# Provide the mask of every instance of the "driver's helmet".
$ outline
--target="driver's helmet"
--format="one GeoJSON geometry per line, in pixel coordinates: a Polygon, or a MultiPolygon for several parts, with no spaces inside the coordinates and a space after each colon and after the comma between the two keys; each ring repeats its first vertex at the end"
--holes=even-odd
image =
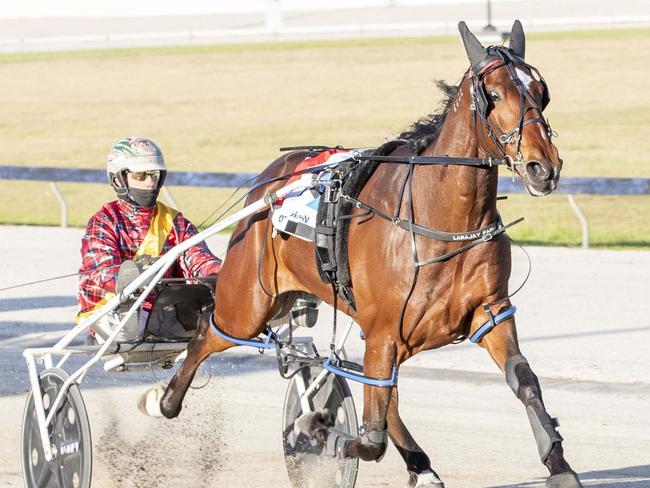
{"type": "Polygon", "coordinates": [[[145,137],[127,137],[118,141],[112,146],[107,161],[107,174],[109,181],[120,198],[139,204],[141,191],[132,191],[127,185],[126,172],[134,172],[160,171],[158,184],[154,190],[155,194],[154,201],[164,181],[166,174],[166,167],[163,153],[158,145],[150,139],[145,137]]]}

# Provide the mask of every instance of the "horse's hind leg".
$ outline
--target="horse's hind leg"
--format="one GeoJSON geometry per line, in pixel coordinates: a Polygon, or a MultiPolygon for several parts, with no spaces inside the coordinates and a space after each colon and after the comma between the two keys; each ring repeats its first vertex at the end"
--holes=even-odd
{"type": "Polygon", "coordinates": [[[398,408],[398,388],[393,386],[389,405],[387,417],[388,434],[391,440],[406,463],[409,474],[409,487],[413,488],[427,486],[439,488],[444,488],[444,485],[436,473],[431,467],[430,460],[413,438],[407,429],[399,415],[398,408]]]}
{"type": "Polygon", "coordinates": [[[208,316],[204,314],[199,321],[197,332],[188,345],[186,358],[170,382],[160,402],[160,409],[163,415],[168,418],[175,418],[181,411],[183,399],[193,379],[199,365],[211,354],[216,352],[220,352],[233,346],[233,344],[221,338],[215,334],[210,326],[208,316]]]}
{"type": "Polygon", "coordinates": [[[575,473],[565,459],[562,446],[563,439],[557,430],[558,422],[548,414],[542,398],[542,392],[538,379],[525,358],[520,352],[517,339],[514,319],[510,319],[495,328],[483,338],[480,344],[487,349],[492,358],[505,374],[507,383],[519,399],[525,406],[537,445],[542,463],[548,468],[550,475],[545,485],[550,488],[579,488],[583,486],[575,473]]]}

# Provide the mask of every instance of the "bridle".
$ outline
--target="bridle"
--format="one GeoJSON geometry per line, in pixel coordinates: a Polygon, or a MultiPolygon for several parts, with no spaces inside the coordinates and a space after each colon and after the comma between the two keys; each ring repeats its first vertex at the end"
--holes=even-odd
{"type": "Polygon", "coordinates": [[[543,118],[542,114],[550,100],[548,87],[544,79],[536,68],[517,56],[510,50],[502,46],[489,46],[487,50],[487,55],[484,61],[476,69],[470,68],[469,73],[470,90],[472,99],[471,106],[473,124],[479,146],[487,155],[508,161],[506,166],[514,173],[516,167],[525,164],[521,150],[523,128],[529,124],[541,123],[549,138],[558,135],[552,129],[548,120],[543,118]],[[489,122],[490,102],[486,93],[484,82],[484,77],[501,67],[505,68],[518,91],[520,100],[519,121],[516,126],[507,132],[503,131],[496,121],[489,122]],[[523,66],[536,74],[538,80],[543,84],[543,94],[540,106],[526,88],[516,72],[515,63],[523,66]],[[515,145],[516,159],[510,156],[505,149],[508,144],[515,145]],[[526,119],[527,112],[537,110],[540,116],[526,119]],[[486,133],[489,141],[485,138],[486,133]]]}

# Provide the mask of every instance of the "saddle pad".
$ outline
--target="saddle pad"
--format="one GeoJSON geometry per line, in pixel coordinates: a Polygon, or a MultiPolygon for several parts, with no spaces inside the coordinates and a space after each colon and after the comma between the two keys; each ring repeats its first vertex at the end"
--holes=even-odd
{"type": "MultiPolygon", "coordinates": [[[[310,168],[314,168],[320,165],[328,164],[327,165],[335,164],[351,157],[351,152],[334,148],[328,150],[322,151],[313,156],[304,159],[295,167],[295,173],[299,173],[304,170],[310,168]]],[[[298,174],[294,174],[287,182],[290,183],[297,180],[302,175],[298,174]]]]}
{"type": "MultiPolygon", "coordinates": [[[[275,230],[289,234],[304,240],[315,242],[315,228],[317,220],[317,213],[321,195],[316,189],[308,188],[288,194],[285,198],[278,200],[274,206],[272,217],[272,222],[275,230]]],[[[333,149],[321,152],[316,156],[307,158],[297,165],[295,172],[310,168],[317,169],[322,166],[322,170],[352,157],[350,152],[333,149]]],[[[304,181],[305,185],[311,185],[315,171],[303,174],[295,174],[290,178],[289,182],[300,180],[304,181]]]]}
{"type": "MultiPolygon", "coordinates": [[[[315,241],[315,231],[317,212],[320,200],[320,194],[316,189],[310,188],[290,193],[283,199],[280,206],[274,206],[272,216],[272,222],[274,230],[286,233],[311,242],[315,241]]],[[[306,185],[310,185],[314,175],[308,172],[300,177],[306,185]]]]}

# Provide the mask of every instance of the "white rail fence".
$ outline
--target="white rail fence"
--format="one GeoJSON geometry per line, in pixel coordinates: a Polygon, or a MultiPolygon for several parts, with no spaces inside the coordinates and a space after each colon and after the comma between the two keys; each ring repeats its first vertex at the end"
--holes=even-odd
{"type": "MultiPolygon", "coordinates": [[[[597,195],[650,195],[650,178],[592,178],[574,177],[560,179],[556,193],[566,194],[570,205],[580,223],[582,234],[582,245],[585,249],[589,247],[589,223],[573,197],[578,194],[597,195]]],[[[102,170],[70,168],[31,167],[15,166],[0,166],[0,180],[15,180],[48,182],[60,206],[61,226],[66,227],[68,223],[67,202],[57,186],[57,182],[96,183],[106,183],[106,173],[102,170]]],[[[230,188],[248,185],[258,174],[252,173],[196,172],[174,172],[167,175],[166,183],[171,186],[215,187],[230,188]]],[[[525,191],[520,183],[508,177],[499,177],[499,193],[521,193],[525,191]]],[[[168,199],[178,208],[168,187],[164,187],[168,199]]]]}
{"type": "Polygon", "coordinates": [[[23,0],[19,2],[6,2],[0,9],[0,52],[61,51],[75,49],[92,49],[217,44],[259,41],[437,35],[457,35],[457,21],[462,17],[476,33],[486,26],[485,35],[509,31],[514,17],[520,18],[526,30],[560,30],[594,28],[620,28],[650,25],[650,8],[637,1],[621,0],[615,5],[606,0],[594,0],[586,12],[583,2],[575,0],[547,0],[545,9],[540,11],[536,2],[531,0],[465,0],[459,3],[452,0],[239,0],[235,2],[228,0],[145,0],[134,2],[127,0],[66,0],[55,2],[48,0],[23,0]]]}

